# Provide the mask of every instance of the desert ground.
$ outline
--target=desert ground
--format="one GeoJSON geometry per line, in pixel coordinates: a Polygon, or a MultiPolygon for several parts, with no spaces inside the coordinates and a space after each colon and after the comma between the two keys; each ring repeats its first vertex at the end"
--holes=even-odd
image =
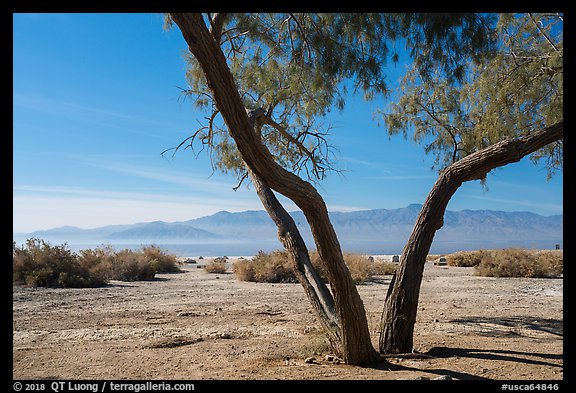
{"type": "MultiPolygon", "coordinates": [[[[495,278],[474,276],[474,268],[435,266],[428,261],[422,283],[414,342],[415,350],[423,356],[411,358],[392,357],[373,367],[346,366],[332,357],[300,284],[269,284],[237,281],[233,273],[209,274],[196,264],[184,264],[182,273],[158,274],[153,282],[112,282],[109,286],[92,289],[66,289],[13,287],[13,379],[23,379],[234,380],[423,380],[427,379],[480,380],[563,380],[563,279],[495,278]]],[[[377,347],[379,318],[391,276],[379,276],[372,282],[358,286],[367,312],[373,343],[377,347]]]]}

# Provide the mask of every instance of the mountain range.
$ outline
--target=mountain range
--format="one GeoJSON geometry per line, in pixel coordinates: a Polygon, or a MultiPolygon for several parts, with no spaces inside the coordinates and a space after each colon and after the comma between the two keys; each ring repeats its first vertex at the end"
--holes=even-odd
{"type": "MultiPolygon", "coordinates": [[[[268,251],[282,247],[278,240],[276,227],[264,210],[233,213],[222,211],[212,215],[184,221],[174,222],[153,221],[126,225],[113,225],[90,229],[83,229],[69,226],[34,232],[19,236],[25,238],[35,237],[55,243],[66,243],[71,246],[106,244],[122,246],[148,244],[156,244],[178,254],[201,255],[254,255],[259,249],[268,251]]],[[[521,247],[550,249],[563,242],[563,215],[543,216],[529,212],[510,212],[487,210],[464,210],[460,211],[445,211],[444,226],[436,232],[431,253],[446,253],[462,250],[489,248],[521,247]]],[[[399,254],[410,234],[421,208],[417,203],[403,208],[393,209],[379,209],[345,212],[331,212],[330,217],[344,251],[378,254],[399,254]]],[[[310,249],[315,249],[309,227],[302,212],[296,211],[291,213],[310,249]]]]}

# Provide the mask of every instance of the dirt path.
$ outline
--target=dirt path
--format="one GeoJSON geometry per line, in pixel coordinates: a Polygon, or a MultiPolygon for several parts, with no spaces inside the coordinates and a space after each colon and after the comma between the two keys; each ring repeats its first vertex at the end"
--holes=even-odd
{"type": "MultiPolygon", "coordinates": [[[[446,375],[453,379],[538,380],[562,380],[563,373],[563,279],[486,278],[474,276],[472,268],[443,267],[426,265],[422,286],[415,336],[415,349],[430,356],[424,359],[391,359],[377,367],[365,368],[343,365],[325,359],[329,352],[301,287],[297,284],[271,284],[238,282],[232,274],[209,274],[193,265],[184,265],[182,274],[159,274],[156,281],[131,283],[113,282],[109,287],[94,289],[57,289],[13,287],[13,379],[187,379],[432,379],[446,375]],[[307,357],[314,357],[314,363],[304,363],[307,357]]],[[[390,277],[385,276],[370,284],[358,286],[366,308],[374,345],[378,342],[377,326],[390,277]]]]}

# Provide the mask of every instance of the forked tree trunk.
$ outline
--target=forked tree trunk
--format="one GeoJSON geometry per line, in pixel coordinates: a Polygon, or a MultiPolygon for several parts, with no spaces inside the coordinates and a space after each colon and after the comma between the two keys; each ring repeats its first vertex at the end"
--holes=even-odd
{"type": "MultiPolygon", "coordinates": [[[[319,255],[325,266],[333,295],[335,315],[340,326],[339,344],[332,349],[347,363],[359,365],[372,363],[379,358],[371,342],[364,306],[349,272],[345,264],[339,242],[329,218],[325,203],[314,187],[294,174],[285,170],[273,160],[270,153],[258,138],[250,122],[220,46],[207,29],[201,15],[197,14],[171,14],[172,20],[178,25],[189,48],[202,69],[217,106],[238,149],[247,167],[269,187],[290,199],[302,210],[310,226],[319,255]]],[[[330,341],[336,337],[328,333],[330,341]]]]}
{"type": "Polygon", "coordinates": [[[399,266],[389,287],[381,320],[381,332],[379,342],[380,353],[391,354],[413,352],[413,336],[421,282],[426,259],[436,231],[442,227],[444,215],[448,202],[463,182],[484,178],[488,172],[495,168],[519,161],[525,156],[549,144],[563,138],[563,121],[554,125],[524,137],[513,140],[506,140],[478,151],[454,163],[442,171],[423,205],[410,237],[403,251],[399,266]]]}
{"type": "Polygon", "coordinates": [[[327,286],[317,273],[311,263],[306,245],[293,219],[280,203],[270,188],[266,185],[264,181],[248,168],[248,172],[258,195],[265,209],[278,228],[278,237],[288,253],[295,275],[302,286],[321,324],[325,330],[329,342],[332,348],[342,348],[342,338],[341,326],[334,309],[334,300],[327,286]]]}

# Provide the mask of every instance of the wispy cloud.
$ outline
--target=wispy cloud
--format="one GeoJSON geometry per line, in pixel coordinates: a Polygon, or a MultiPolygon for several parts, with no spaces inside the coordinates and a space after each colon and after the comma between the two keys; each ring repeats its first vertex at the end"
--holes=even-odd
{"type": "MultiPolygon", "coordinates": [[[[76,102],[47,97],[34,93],[29,93],[15,92],[13,95],[13,103],[14,107],[21,107],[26,109],[27,113],[31,111],[37,111],[64,118],[114,129],[119,129],[134,134],[160,139],[164,139],[167,133],[180,131],[183,126],[176,124],[171,124],[164,119],[160,120],[150,118],[141,114],[112,110],[105,108],[92,105],[88,105],[76,102]],[[151,125],[155,131],[161,128],[162,132],[149,131],[151,125]]],[[[20,120],[15,115],[15,121],[20,120]]]]}
{"type": "Polygon", "coordinates": [[[364,177],[365,179],[370,180],[415,180],[432,179],[436,178],[436,176],[432,174],[426,175],[412,175],[409,174],[405,175],[394,175],[372,176],[368,176],[364,177]]]}
{"type": "Polygon", "coordinates": [[[221,210],[238,211],[261,209],[260,201],[253,192],[230,191],[226,193],[205,195],[198,193],[191,195],[175,195],[156,193],[123,192],[58,186],[42,187],[16,184],[13,188],[13,232],[26,232],[68,225],[88,228],[116,224],[128,224],[137,222],[158,220],[167,221],[181,221],[212,214],[221,210]]]}
{"type": "Polygon", "coordinates": [[[181,173],[174,170],[169,171],[146,167],[139,165],[133,165],[117,162],[99,160],[97,161],[88,161],[89,165],[114,172],[126,174],[133,176],[182,186],[196,190],[202,190],[205,192],[223,192],[230,191],[234,185],[229,182],[224,182],[209,178],[209,176],[201,176],[188,173],[181,173]]]}
{"type": "Polygon", "coordinates": [[[463,194],[458,197],[462,198],[466,198],[488,202],[492,202],[500,204],[508,204],[516,207],[523,206],[531,209],[532,210],[536,209],[540,211],[547,212],[551,214],[562,214],[563,210],[563,205],[561,204],[540,202],[530,200],[488,197],[487,196],[467,194],[463,194]]]}

